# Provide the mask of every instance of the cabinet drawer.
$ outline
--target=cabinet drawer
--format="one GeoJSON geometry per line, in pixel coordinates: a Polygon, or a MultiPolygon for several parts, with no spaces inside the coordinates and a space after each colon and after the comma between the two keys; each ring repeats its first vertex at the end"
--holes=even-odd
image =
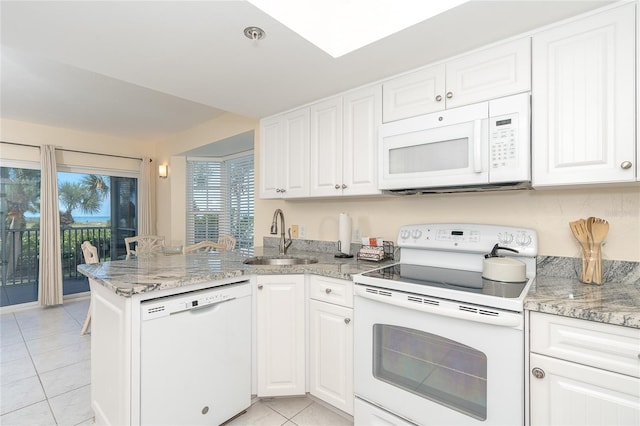
{"type": "Polygon", "coordinates": [[[612,325],[546,314],[530,312],[530,351],[583,364],[635,377],[640,377],[640,329],[612,325]]]}
{"type": "Polygon", "coordinates": [[[352,281],[324,277],[312,275],[310,278],[310,298],[347,307],[353,307],[353,285],[352,281]]]}
{"type": "Polygon", "coordinates": [[[635,378],[545,356],[532,354],[530,358],[531,364],[530,379],[531,401],[530,422],[531,426],[554,425],[617,425],[621,426],[638,425],[640,420],[640,380],[635,378]]]}

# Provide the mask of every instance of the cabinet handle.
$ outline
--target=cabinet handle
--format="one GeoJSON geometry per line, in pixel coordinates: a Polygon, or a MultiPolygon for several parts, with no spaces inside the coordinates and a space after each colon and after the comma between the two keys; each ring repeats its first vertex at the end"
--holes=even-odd
{"type": "Polygon", "coordinates": [[[622,167],[620,168],[627,170],[625,169],[630,169],[632,167],[632,163],[629,161],[623,161],[620,166],[622,167]]]}
{"type": "Polygon", "coordinates": [[[332,291],[332,289],[330,288],[326,288],[325,291],[326,294],[330,294],[332,291]]]}
{"type": "Polygon", "coordinates": [[[532,369],[532,373],[537,379],[541,379],[545,377],[545,371],[540,368],[536,367],[532,369]]]}
{"type": "Polygon", "coordinates": [[[442,96],[441,95],[437,95],[435,98],[436,101],[439,102],[442,100],[442,96]]]}
{"type": "Polygon", "coordinates": [[[278,193],[282,192],[281,191],[281,189],[277,188],[276,191],[278,193]]]}
{"type": "Polygon", "coordinates": [[[342,186],[342,189],[346,189],[347,187],[347,185],[346,184],[342,184],[341,188],[342,186]]]}
{"type": "Polygon", "coordinates": [[[281,189],[281,192],[284,193],[286,192],[286,189],[281,189]]]}
{"type": "Polygon", "coordinates": [[[446,97],[448,98],[446,99],[451,99],[453,97],[453,93],[451,92],[447,92],[446,97]]]}
{"type": "Polygon", "coordinates": [[[340,189],[340,185],[339,184],[335,184],[335,189],[340,189]]]}
{"type": "Polygon", "coordinates": [[[263,284],[258,284],[257,288],[260,290],[264,289],[263,288],[263,284]]]}
{"type": "Polygon", "coordinates": [[[350,318],[345,318],[344,320],[345,324],[349,324],[351,320],[350,318]]]}

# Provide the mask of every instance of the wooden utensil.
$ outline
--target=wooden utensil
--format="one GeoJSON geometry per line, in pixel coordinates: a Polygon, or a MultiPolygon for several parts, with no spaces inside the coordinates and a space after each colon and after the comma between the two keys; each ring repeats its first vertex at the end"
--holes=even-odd
{"type": "Polygon", "coordinates": [[[602,261],[601,246],[609,231],[609,225],[607,221],[603,219],[592,217],[587,218],[587,227],[588,231],[591,236],[591,242],[592,258],[589,263],[587,270],[587,275],[591,276],[593,283],[602,284],[602,261]]]}
{"type": "Polygon", "coordinates": [[[591,281],[591,277],[587,275],[587,259],[589,255],[591,249],[590,238],[590,234],[587,227],[587,221],[584,219],[579,219],[569,223],[570,228],[574,236],[578,241],[582,248],[582,258],[581,281],[588,283],[592,282],[591,281]]]}

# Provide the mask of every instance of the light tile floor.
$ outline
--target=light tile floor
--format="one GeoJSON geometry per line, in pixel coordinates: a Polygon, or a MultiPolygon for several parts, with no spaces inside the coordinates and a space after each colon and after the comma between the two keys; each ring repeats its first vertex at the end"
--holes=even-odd
{"type": "MultiPolygon", "coordinates": [[[[50,308],[36,308],[0,314],[0,425],[7,426],[89,425],[93,423],[93,415],[90,405],[90,335],[79,336],[89,305],[89,298],[66,300],[64,305],[50,308]]],[[[351,417],[309,397],[256,399],[247,412],[226,424],[236,426],[274,426],[279,425],[296,426],[348,426],[354,424],[351,417]]]]}

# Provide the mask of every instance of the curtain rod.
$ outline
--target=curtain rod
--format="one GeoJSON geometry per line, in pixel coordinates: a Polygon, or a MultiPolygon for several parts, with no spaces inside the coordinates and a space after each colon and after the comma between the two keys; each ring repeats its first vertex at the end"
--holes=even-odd
{"type": "MultiPolygon", "coordinates": [[[[111,157],[129,159],[138,160],[142,161],[142,158],[125,156],[110,154],[99,153],[86,151],[68,149],[60,148],[55,149],[62,151],[78,153],[96,155],[107,156],[111,157]]],[[[27,147],[40,148],[40,145],[33,145],[29,144],[19,143],[4,141],[0,141],[0,143],[18,146],[23,146],[27,147]]],[[[150,159],[150,163],[154,160],[150,159]]]]}

